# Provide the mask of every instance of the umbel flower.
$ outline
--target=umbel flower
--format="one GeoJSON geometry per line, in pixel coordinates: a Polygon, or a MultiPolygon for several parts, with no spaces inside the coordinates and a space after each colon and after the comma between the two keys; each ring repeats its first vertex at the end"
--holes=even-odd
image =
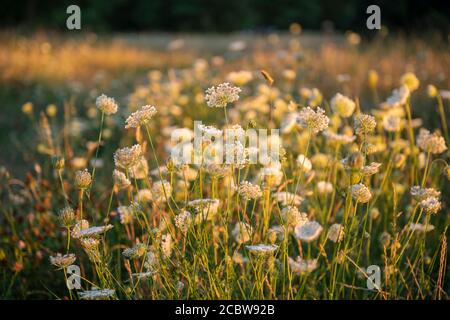
{"type": "Polygon", "coordinates": [[[309,222],[297,226],[294,231],[296,238],[303,241],[308,242],[310,242],[316,240],[319,236],[323,229],[323,228],[318,222],[314,221],[309,221],[309,222]]]}
{"type": "Polygon", "coordinates": [[[343,240],[344,236],[344,227],[340,224],[334,223],[336,224],[331,225],[331,226],[328,231],[327,237],[330,241],[335,242],[339,242],[343,240]]]}
{"type": "Polygon", "coordinates": [[[309,221],[308,220],[307,214],[298,210],[297,207],[292,206],[288,206],[284,208],[283,208],[281,212],[281,216],[288,226],[296,227],[296,226],[305,224],[309,221]]]}
{"type": "Polygon", "coordinates": [[[111,289],[94,289],[92,290],[91,290],[79,292],[80,299],[85,300],[105,300],[109,298],[112,298],[115,294],[115,290],[111,289]]]}
{"type": "Polygon", "coordinates": [[[367,134],[375,130],[376,125],[376,121],[374,117],[370,115],[364,114],[360,114],[355,117],[355,127],[356,133],[361,134],[367,134]]]}
{"type": "Polygon", "coordinates": [[[137,163],[140,159],[140,157],[142,153],[142,149],[140,145],[136,144],[131,147],[125,147],[117,150],[114,154],[114,160],[116,167],[119,167],[124,169],[128,169],[137,164],[137,163]]]}
{"type": "Polygon", "coordinates": [[[440,211],[441,207],[442,207],[441,203],[438,198],[432,196],[425,199],[420,202],[420,207],[428,214],[435,214],[440,211]]]}
{"type": "Polygon", "coordinates": [[[365,203],[369,202],[372,197],[372,195],[369,189],[365,185],[360,183],[361,184],[356,184],[351,186],[351,193],[353,198],[357,201],[361,203],[365,203]]]}
{"type": "Polygon", "coordinates": [[[153,117],[157,112],[156,108],[154,106],[148,105],[144,105],[138,110],[132,113],[126,120],[125,130],[126,129],[133,128],[137,128],[143,125],[146,125],[153,117]]]}
{"type": "Polygon", "coordinates": [[[190,212],[186,210],[184,210],[177,214],[174,219],[175,221],[175,226],[182,232],[180,233],[186,234],[190,226],[192,221],[192,217],[190,212]]]}
{"type": "Polygon", "coordinates": [[[126,188],[131,185],[131,183],[124,173],[116,169],[113,172],[113,178],[115,186],[117,186],[118,189],[122,189],[126,188]]]}
{"type": "Polygon", "coordinates": [[[330,103],[333,110],[338,113],[341,117],[346,118],[350,117],[353,113],[356,107],[356,105],[354,101],[347,97],[339,93],[337,93],[332,99],[330,103]]]}
{"type": "Polygon", "coordinates": [[[66,268],[74,263],[76,259],[76,257],[74,254],[70,254],[62,255],[61,253],[57,253],[57,255],[55,256],[51,256],[50,258],[50,262],[59,269],[61,269],[66,268]]]}
{"type": "Polygon", "coordinates": [[[293,273],[302,274],[309,273],[313,271],[317,268],[317,259],[303,259],[302,257],[298,256],[296,260],[295,260],[290,257],[288,259],[289,265],[293,273]]]}
{"type": "Polygon", "coordinates": [[[88,188],[92,181],[92,179],[91,175],[88,171],[87,169],[83,170],[80,170],[75,173],[75,185],[80,189],[84,189],[88,188]]]}
{"type": "Polygon", "coordinates": [[[401,78],[401,84],[402,84],[408,87],[408,88],[411,92],[417,90],[420,84],[420,82],[414,73],[410,72],[406,72],[401,78]]]}
{"type": "Polygon", "coordinates": [[[422,128],[421,130],[420,128],[419,134],[417,138],[417,143],[418,145],[423,151],[432,153],[433,154],[439,154],[443,152],[448,149],[447,148],[445,143],[445,139],[443,137],[436,133],[431,134],[428,130],[422,128]]]}
{"type": "Polygon", "coordinates": [[[420,201],[424,200],[430,197],[440,198],[441,192],[436,190],[433,188],[423,188],[419,186],[412,186],[410,190],[411,195],[415,200],[420,201]]]}
{"type": "Polygon", "coordinates": [[[297,119],[301,127],[311,130],[314,134],[324,130],[328,128],[329,118],[325,115],[325,111],[318,106],[317,111],[315,111],[309,107],[306,107],[299,111],[299,114],[297,119]]]}
{"type": "Polygon", "coordinates": [[[239,98],[239,94],[241,91],[241,89],[230,84],[226,82],[218,85],[217,87],[211,87],[206,90],[205,100],[206,100],[208,107],[224,108],[230,103],[237,101],[239,98]]]}
{"type": "Polygon", "coordinates": [[[245,246],[247,250],[251,253],[262,256],[273,254],[278,248],[278,246],[273,244],[268,245],[266,244],[260,244],[256,245],[247,245],[245,246]]]}
{"type": "Polygon", "coordinates": [[[114,99],[115,98],[108,97],[104,94],[103,94],[96,98],[96,104],[97,108],[107,115],[111,115],[116,113],[118,109],[118,106],[114,99]]]}
{"type": "Polygon", "coordinates": [[[70,227],[74,225],[76,221],[76,219],[74,211],[70,206],[67,206],[60,210],[59,215],[59,219],[62,225],[66,227],[70,227]]]}
{"type": "Polygon", "coordinates": [[[134,246],[130,248],[127,248],[122,252],[123,256],[129,259],[136,259],[141,257],[145,254],[147,250],[147,246],[146,245],[142,243],[139,243],[134,246]]]}
{"type": "Polygon", "coordinates": [[[406,85],[402,85],[400,88],[396,89],[392,92],[392,95],[380,106],[384,109],[401,107],[406,104],[407,100],[408,99],[410,95],[410,91],[408,87],[406,85]]]}
{"type": "Polygon", "coordinates": [[[260,187],[259,185],[255,185],[247,181],[242,181],[239,186],[238,188],[238,192],[240,196],[242,196],[245,200],[256,199],[257,199],[262,196],[262,192],[260,187]]]}

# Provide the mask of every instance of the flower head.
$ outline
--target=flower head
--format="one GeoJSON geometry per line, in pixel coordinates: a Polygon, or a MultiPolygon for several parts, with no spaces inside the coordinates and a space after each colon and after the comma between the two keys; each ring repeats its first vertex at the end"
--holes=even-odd
{"type": "Polygon", "coordinates": [[[126,188],[131,185],[131,183],[124,173],[116,169],[113,172],[113,178],[114,184],[118,187],[116,188],[122,189],[126,188]]]}
{"type": "Polygon", "coordinates": [[[92,179],[91,175],[88,171],[87,169],[83,170],[80,170],[75,173],[75,185],[80,189],[84,189],[88,188],[92,181],[92,179]]]}
{"type": "Polygon", "coordinates": [[[273,244],[269,245],[265,244],[259,244],[257,245],[247,245],[245,246],[248,251],[249,249],[249,252],[254,254],[263,256],[272,254],[273,253],[278,249],[278,246],[273,244]]]}
{"type": "Polygon", "coordinates": [[[325,115],[325,111],[318,106],[317,111],[315,111],[309,107],[307,107],[300,110],[298,118],[299,125],[304,128],[310,129],[313,133],[317,133],[324,130],[328,127],[329,122],[329,118],[325,115]]]}
{"type": "Polygon", "coordinates": [[[62,225],[66,227],[70,227],[73,226],[76,220],[76,217],[74,211],[70,206],[67,206],[60,210],[59,215],[59,220],[61,221],[62,225]]]}
{"type": "Polygon", "coordinates": [[[436,133],[431,134],[428,130],[422,128],[419,132],[419,134],[417,138],[417,143],[420,148],[424,151],[429,152],[433,154],[439,154],[447,150],[447,147],[445,143],[445,139],[443,137],[436,133]]]}
{"type": "Polygon", "coordinates": [[[351,186],[351,190],[352,196],[355,200],[361,203],[365,203],[369,202],[372,197],[372,195],[369,189],[365,185],[360,183],[361,184],[356,184],[351,186]]]}
{"type": "Polygon", "coordinates": [[[175,226],[182,232],[180,233],[186,234],[190,226],[192,221],[192,217],[190,212],[186,210],[183,210],[183,211],[176,215],[175,218],[175,226]]]}
{"type": "Polygon", "coordinates": [[[313,271],[317,268],[317,259],[303,259],[302,257],[298,256],[296,260],[293,259],[289,257],[288,259],[289,265],[293,273],[302,274],[309,273],[313,271]]]}
{"type": "Polygon", "coordinates": [[[139,160],[142,153],[142,149],[140,145],[136,144],[131,147],[125,147],[117,150],[114,154],[114,160],[116,167],[119,167],[124,169],[128,169],[136,165],[139,160]]]}
{"type": "Polygon", "coordinates": [[[344,236],[344,227],[340,224],[335,223],[329,228],[327,236],[330,241],[335,242],[339,242],[343,240],[344,236]]]}
{"type": "Polygon", "coordinates": [[[245,200],[256,199],[260,198],[262,196],[262,192],[260,187],[259,185],[255,185],[247,181],[242,181],[239,186],[238,188],[238,192],[240,196],[242,196],[245,200]]]}
{"type": "Polygon", "coordinates": [[[440,210],[442,207],[442,205],[438,198],[432,196],[425,199],[420,202],[420,207],[428,214],[435,214],[440,211],[440,210]]]}
{"type": "Polygon", "coordinates": [[[214,88],[214,86],[207,89],[206,92],[205,99],[209,107],[223,108],[227,106],[227,104],[237,101],[239,98],[239,94],[241,91],[241,89],[232,85],[228,83],[223,83],[214,88]]]}
{"type": "Polygon", "coordinates": [[[126,120],[126,122],[125,129],[132,128],[137,128],[143,125],[146,125],[153,117],[157,112],[156,108],[154,106],[148,105],[144,105],[138,110],[132,113],[126,120]]]}
{"type": "Polygon", "coordinates": [[[371,132],[375,129],[376,125],[376,122],[374,117],[370,115],[364,114],[360,114],[355,117],[355,127],[356,133],[361,134],[367,134],[371,132]]]}
{"type": "Polygon", "coordinates": [[[114,98],[107,97],[105,94],[103,94],[96,98],[96,104],[97,108],[107,115],[111,115],[116,113],[118,109],[118,106],[114,99],[114,98]]]}
{"type": "Polygon", "coordinates": [[[74,263],[76,259],[76,257],[74,254],[70,254],[62,255],[61,253],[57,253],[57,255],[55,256],[51,256],[50,259],[51,264],[52,264],[58,268],[61,269],[66,268],[74,263]]]}
{"type": "Polygon", "coordinates": [[[297,239],[307,242],[310,242],[316,240],[319,236],[323,229],[323,228],[318,222],[314,221],[309,221],[309,222],[297,226],[294,231],[297,239]]]}

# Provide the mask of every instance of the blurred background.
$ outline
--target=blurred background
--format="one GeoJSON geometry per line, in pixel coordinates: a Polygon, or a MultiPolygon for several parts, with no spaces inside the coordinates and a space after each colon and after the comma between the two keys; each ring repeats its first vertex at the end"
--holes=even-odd
{"type": "Polygon", "coordinates": [[[339,30],[367,31],[365,23],[366,9],[369,5],[376,4],[382,8],[382,23],[391,30],[408,33],[438,31],[447,36],[449,29],[449,2],[444,0],[415,1],[401,0],[392,1],[388,0],[377,1],[367,0],[276,0],[190,0],[137,0],[133,1],[119,0],[74,1],[70,0],[57,1],[47,0],[2,1],[3,9],[0,13],[0,27],[20,27],[30,30],[41,28],[62,29],[65,25],[65,9],[72,4],[78,4],[82,9],[82,26],[84,30],[99,31],[170,31],[225,32],[241,30],[285,30],[292,22],[299,22],[304,28],[318,30],[324,27],[333,27],[339,30]]]}

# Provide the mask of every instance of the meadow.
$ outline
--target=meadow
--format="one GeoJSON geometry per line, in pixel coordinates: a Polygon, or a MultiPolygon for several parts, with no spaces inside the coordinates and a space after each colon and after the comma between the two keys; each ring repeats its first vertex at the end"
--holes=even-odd
{"type": "Polygon", "coordinates": [[[31,35],[3,31],[0,35],[0,242],[0,298],[5,299],[427,299],[448,299],[450,290],[447,258],[450,176],[449,156],[450,56],[448,40],[433,35],[425,39],[390,34],[383,29],[369,41],[352,31],[344,34],[302,33],[299,25],[292,25],[289,33],[206,35],[194,34],[54,34],[42,31],[31,35]],[[259,154],[263,146],[250,147],[249,129],[279,129],[279,135],[266,140],[279,157],[264,163],[250,161],[250,154],[259,154]],[[195,163],[174,158],[173,150],[180,146],[190,155],[196,154],[202,161],[195,163]],[[224,161],[217,138],[229,144],[233,161],[224,161]],[[200,144],[193,146],[194,132],[202,133],[200,144]],[[80,275],[74,282],[72,267],[77,265],[80,275]],[[80,281],[80,288],[70,289],[67,284],[80,281]],[[194,128],[194,121],[201,121],[205,126],[194,128]]]}

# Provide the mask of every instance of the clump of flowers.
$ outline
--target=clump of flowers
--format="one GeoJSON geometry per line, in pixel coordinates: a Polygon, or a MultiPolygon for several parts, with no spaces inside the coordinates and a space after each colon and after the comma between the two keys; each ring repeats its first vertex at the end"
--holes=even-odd
{"type": "Polygon", "coordinates": [[[180,233],[186,234],[190,226],[192,221],[192,217],[190,212],[186,210],[183,210],[183,211],[176,215],[175,218],[175,226],[182,232],[180,233]]]}
{"type": "Polygon", "coordinates": [[[117,168],[118,167],[127,170],[137,164],[137,163],[140,159],[140,157],[142,153],[142,149],[140,145],[136,144],[131,147],[125,147],[117,150],[114,154],[114,162],[117,168]]]}
{"type": "Polygon", "coordinates": [[[116,113],[118,109],[118,106],[114,99],[115,98],[108,97],[104,94],[103,94],[96,98],[96,104],[97,108],[107,115],[111,115],[116,113]]]}
{"type": "Polygon", "coordinates": [[[122,189],[126,188],[131,185],[131,183],[124,173],[116,169],[113,172],[113,178],[115,186],[117,186],[118,189],[122,189]]]}
{"type": "Polygon", "coordinates": [[[442,207],[441,203],[438,198],[434,197],[435,196],[431,196],[421,201],[420,202],[420,207],[428,214],[435,214],[440,211],[441,207],[442,207]]]}
{"type": "Polygon", "coordinates": [[[365,185],[360,183],[361,184],[352,185],[351,188],[351,193],[353,198],[360,203],[365,203],[369,202],[372,197],[372,195],[369,189],[365,185]]]}
{"type": "Polygon", "coordinates": [[[314,133],[317,133],[324,130],[328,128],[329,118],[325,115],[325,111],[318,106],[317,111],[315,111],[309,107],[307,107],[300,110],[298,118],[299,125],[303,128],[310,130],[314,133]]]}
{"type": "Polygon", "coordinates": [[[157,112],[156,108],[154,106],[148,105],[144,105],[138,110],[132,113],[126,120],[125,129],[134,128],[138,128],[138,127],[146,125],[154,116],[157,112]]]}
{"type": "Polygon", "coordinates": [[[62,255],[61,253],[57,253],[57,255],[55,256],[51,256],[50,259],[51,264],[52,264],[58,268],[61,269],[66,268],[74,263],[76,259],[76,256],[73,254],[68,254],[62,255]]]}
{"type": "Polygon", "coordinates": [[[242,196],[245,200],[256,199],[260,198],[262,196],[262,192],[260,187],[259,185],[255,185],[247,181],[242,181],[239,186],[238,188],[238,192],[240,196],[242,196]]]}
{"type": "Polygon", "coordinates": [[[417,138],[417,143],[418,145],[423,151],[432,153],[433,154],[439,154],[447,150],[447,147],[445,143],[445,139],[443,137],[436,133],[431,134],[428,130],[424,129],[421,129],[417,138]]]}
{"type": "Polygon", "coordinates": [[[355,117],[355,127],[356,133],[361,134],[367,134],[373,132],[376,127],[376,122],[375,117],[365,114],[360,114],[355,117]]]}
{"type": "Polygon", "coordinates": [[[299,225],[296,226],[294,231],[295,233],[296,238],[302,241],[309,242],[311,242],[317,239],[321,233],[323,229],[323,228],[318,222],[314,221],[309,221],[309,222],[299,225]]]}
{"type": "Polygon", "coordinates": [[[223,83],[215,87],[211,87],[206,90],[205,99],[207,103],[208,107],[225,108],[229,103],[233,103],[239,99],[239,94],[241,91],[241,89],[232,85],[228,83],[223,83]]]}
{"type": "Polygon", "coordinates": [[[83,170],[80,170],[75,173],[75,185],[80,189],[85,189],[89,187],[92,181],[92,179],[91,175],[88,171],[87,169],[83,170]]]}

